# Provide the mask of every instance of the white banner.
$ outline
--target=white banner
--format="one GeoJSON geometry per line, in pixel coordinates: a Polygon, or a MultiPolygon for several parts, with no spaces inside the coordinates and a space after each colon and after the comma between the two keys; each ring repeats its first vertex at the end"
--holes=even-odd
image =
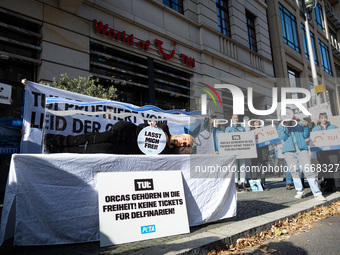
{"type": "Polygon", "coordinates": [[[310,133],[310,143],[311,151],[319,151],[336,150],[340,150],[340,133],[339,129],[329,129],[331,130],[315,131],[310,133]]]}
{"type": "Polygon", "coordinates": [[[238,159],[245,158],[256,158],[257,156],[255,137],[253,132],[237,132],[233,133],[217,133],[219,150],[219,154],[222,155],[236,155],[237,160],[238,159]]]}
{"type": "Polygon", "coordinates": [[[181,171],[154,171],[144,172],[115,172],[97,173],[98,187],[99,218],[100,234],[100,247],[106,246],[161,237],[186,233],[190,233],[181,171]]]}
{"type": "Polygon", "coordinates": [[[12,86],[6,84],[0,83],[0,104],[11,104],[10,102],[12,90],[12,86]]]}
{"type": "Polygon", "coordinates": [[[273,126],[265,126],[265,127],[254,129],[255,138],[256,138],[257,147],[262,147],[271,144],[276,143],[281,141],[279,138],[278,133],[275,127],[273,126]]]}
{"type": "Polygon", "coordinates": [[[58,89],[40,84],[27,81],[25,88],[24,111],[23,129],[24,133],[21,144],[21,153],[42,153],[42,127],[46,124],[46,133],[56,133],[64,135],[69,135],[96,132],[103,132],[116,122],[122,120],[131,122],[137,125],[148,122],[148,118],[156,121],[162,119],[171,119],[171,121],[166,120],[171,135],[176,135],[185,133],[189,133],[194,136],[197,147],[197,153],[213,153],[213,138],[211,132],[207,130],[202,117],[185,115],[183,111],[174,110],[170,111],[164,111],[154,106],[148,106],[140,107],[130,104],[106,100],[79,94],[58,89]],[[71,113],[86,109],[90,116],[78,114],[82,118],[73,118],[71,113]],[[48,115],[46,123],[45,121],[45,104],[48,100],[48,115]],[[68,113],[63,117],[60,109],[68,113]],[[107,112],[111,113],[112,118],[108,118],[107,112]]]}

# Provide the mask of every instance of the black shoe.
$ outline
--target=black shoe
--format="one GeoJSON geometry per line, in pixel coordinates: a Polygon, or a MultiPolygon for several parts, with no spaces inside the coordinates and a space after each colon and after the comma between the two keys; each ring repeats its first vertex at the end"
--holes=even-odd
{"type": "Polygon", "coordinates": [[[240,183],[242,184],[238,185],[238,189],[236,189],[240,192],[245,190],[244,183],[240,183]]]}
{"type": "Polygon", "coordinates": [[[269,191],[269,187],[268,189],[264,184],[260,184],[262,185],[262,189],[265,191],[269,191]]]}

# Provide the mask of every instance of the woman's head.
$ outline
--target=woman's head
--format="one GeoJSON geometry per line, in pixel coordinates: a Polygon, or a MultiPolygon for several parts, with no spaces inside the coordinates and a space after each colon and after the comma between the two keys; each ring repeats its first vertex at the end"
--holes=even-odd
{"type": "Polygon", "coordinates": [[[261,120],[259,119],[253,119],[252,122],[252,126],[255,128],[259,128],[263,126],[263,124],[261,120]]]}
{"type": "Polygon", "coordinates": [[[239,121],[239,116],[235,114],[234,113],[231,117],[231,119],[232,123],[236,125],[239,121]]]}
{"type": "Polygon", "coordinates": [[[323,112],[325,113],[320,113],[319,116],[319,120],[322,125],[326,125],[328,121],[328,118],[327,113],[323,112]]]}

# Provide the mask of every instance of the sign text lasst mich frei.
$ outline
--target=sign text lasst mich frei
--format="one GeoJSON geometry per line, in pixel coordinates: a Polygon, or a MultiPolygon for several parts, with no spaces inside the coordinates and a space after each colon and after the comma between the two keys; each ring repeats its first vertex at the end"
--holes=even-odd
{"type": "MultiPolygon", "coordinates": [[[[139,40],[135,42],[135,39],[133,34],[127,35],[126,31],[119,32],[109,28],[107,24],[103,25],[103,24],[100,20],[99,22],[95,19],[93,20],[96,32],[105,36],[107,36],[115,40],[121,41],[132,46],[135,45],[139,48],[148,51],[151,43],[150,40],[142,41],[144,40],[139,40]]],[[[162,47],[163,41],[159,40],[160,39],[155,39],[155,43],[162,57],[168,60],[172,59],[176,53],[174,48],[169,54],[167,53],[166,53],[162,47]]],[[[195,67],[195,58],[190,57],[182,53],[180,54],[181,58],[180,59],[182,64],[187,65],[193,67],[195,67]]],[[[174,39],[173,43],[173,47],[177,45],[177,43],[174,39]]]]}

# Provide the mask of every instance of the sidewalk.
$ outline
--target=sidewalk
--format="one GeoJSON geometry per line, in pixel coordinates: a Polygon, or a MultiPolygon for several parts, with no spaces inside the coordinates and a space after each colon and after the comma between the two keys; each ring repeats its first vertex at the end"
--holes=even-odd
{"type": "Polygon", "coordinates": [[[4,244],[0,249],[0,254],[69,254],[80,254],[84,255],[91,254],[134,254],[138,255],[151,254],[206,254],[213,249],[216,244],[222,247],[241,237],[245,237],[261,231],[269,227],[278,220],[296,216],[297,214],[311,209],[318,205],[330,203],[332,201],[340,200],[340,192],[329,193],[324,194],[328,201],[324,202],[315,200],[309,188],[305,190],[306,194],[306,198],[299,200],[294,198],[296,193],[295,190],[285,190],[285,184],[281,178],[266,179],[266,184],[270,189],[269,191],[257,192],[237,192],[237,216],[229,219],[190,228],[190,233],[182,235],[172,236],[144,241],[124,244],[113,246],[100,248],[99,242],[81,244],[53,246],[33,247],[12,247],[10,242],[4,244]]]}

